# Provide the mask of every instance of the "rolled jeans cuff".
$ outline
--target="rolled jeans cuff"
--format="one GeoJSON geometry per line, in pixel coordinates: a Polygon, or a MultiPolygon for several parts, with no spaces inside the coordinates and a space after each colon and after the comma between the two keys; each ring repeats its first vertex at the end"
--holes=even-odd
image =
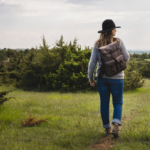
{"type": "Polygon", "coordinates": [[[112,124],[117,123],[121,126],[121,120],[120,120],[116,118],[114,118],[112,122],[112,124]]]}
{"type": "Polygon", "coordinates": [[[109,124],[103,125],[103,128],[107,128],[111,127],[111,126],[110,122],[109,124]]]}

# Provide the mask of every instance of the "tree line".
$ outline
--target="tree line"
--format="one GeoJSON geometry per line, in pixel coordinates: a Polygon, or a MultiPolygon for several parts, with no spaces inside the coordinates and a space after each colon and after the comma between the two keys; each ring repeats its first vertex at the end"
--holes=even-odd
{"type": "MultiPolygon", "coordinates": [[[[43,36],[42,40],[42,44],[37,48],[32,48],[29,50],[27,49],[23,51],[19,51],[8,49],[0,50],[0,74],[1,84],[12,84],[17,87],[26,90],[49,91],[56,91],[69,92],[82,91],[97,90],[97,87],[90,87],[89,83],[89,79],[87,77],[87,73],[89,60],[91,55],[92,48],[86,47],[82,50],[80,45],[77,42],[76,37],[73,42],[65,43],[62,35],[59,40],[55,44],[51,49],[43,36]]],[[[136,88],[140,87],[144,84],[143,76],[148,77],[150,76],[148,72],[149,71],[148,66],[150,66],[150,62],[143,59],[149,59],[149,54],[143,55],[131,55],[131,60],[127,63],[128,67],[125,71],[125,90],[132,90],[136,88]],[[139,64],[142,63],[142,66],[139,64]]]]}

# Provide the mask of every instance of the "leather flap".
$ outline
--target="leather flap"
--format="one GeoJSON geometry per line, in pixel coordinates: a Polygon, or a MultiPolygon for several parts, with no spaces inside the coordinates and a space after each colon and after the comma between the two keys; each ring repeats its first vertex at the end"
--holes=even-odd
{"type": "Polygon", "coordinates": [[[105,66],[107,67],[111,67],[115,65],[115,60],[110,60],[112,61],[105,62],[105,66]]]}
{"type": "Polygon", "coordinates": [[[98,49],[100,52],[101,53],[105,55],[106,54],[111,53],[119,49],[119,44],[116,40],[115,42],[109,44],[105,46],[103,46],[98,49]]]}
{"type": "Polygon", "coordinates": [[[124,60],[123,55],[119,55],[121,56],[118,56],[115,60],[119,63],[120,63],[124,60]]]}

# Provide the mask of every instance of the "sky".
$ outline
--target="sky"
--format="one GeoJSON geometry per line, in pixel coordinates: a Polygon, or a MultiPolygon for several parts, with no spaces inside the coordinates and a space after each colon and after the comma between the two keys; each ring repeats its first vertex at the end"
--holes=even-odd
{"type": "Polygon", "coordinates": [[[38,47],[42,42],[42,36],[44,35],[49,46],[52,47],[55,45],[56,40],[59,40],[61,35],[63,35],[65,42],[69,42],[76,38],[78,39],[78,43],[83,47],[88,46],[93,47],[96,40],[99,38],[100,34],[96,32],[102,29],[102,22],[106,19],[111,19],[115,22],[116,26],[120,26],[122,27],[117,29],[116,37],[119,37],[123,41],[125,45],[128,50],[150,50],[150,0],[96,0],[24,0],[0,0],[0,48],[25,48],[38,47]]]}

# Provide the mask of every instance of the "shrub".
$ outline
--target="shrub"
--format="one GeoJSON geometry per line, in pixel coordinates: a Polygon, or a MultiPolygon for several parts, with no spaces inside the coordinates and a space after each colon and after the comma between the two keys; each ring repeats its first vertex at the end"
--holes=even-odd
{"type": "Polygon", "coordinates": [[[5,102],[9,100],[10,98],[5,97],[5,95],[6,95],[11,91],[4,91],[0,92],[0,106],[5,102]]]}
{"type": "Polygon", "coordinates": [[[140,72],[136,69],[136,65],[134,61],[129,65],[128,66],[126,70],[125,69],[125,74],[124,85],[125,83],[124,89],[125,91],[130,90],[134,90],[134,89],[142,87],[144,82],[143,78],[140,72]]]}

